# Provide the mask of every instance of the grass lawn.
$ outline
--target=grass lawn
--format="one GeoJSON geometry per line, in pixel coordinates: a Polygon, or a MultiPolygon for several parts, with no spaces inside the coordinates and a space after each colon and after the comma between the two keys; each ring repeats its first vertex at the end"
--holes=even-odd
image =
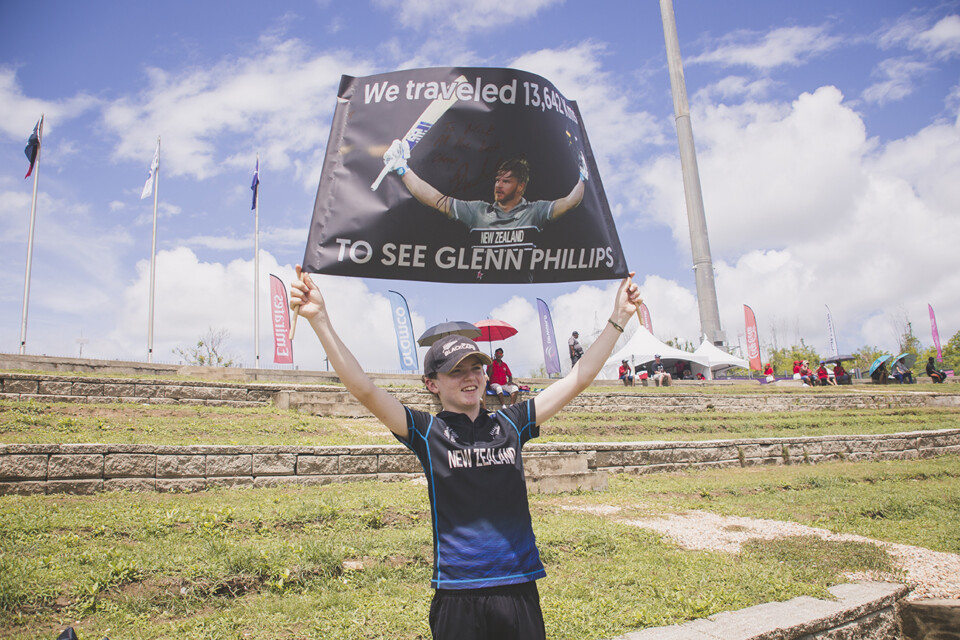
{"type": "MultiPolygon", "coordinates": [[[[397,442],[381,424],[373,419],[323,418],[267,407],[248,409],[125,404],[40,403],[0,400],[0,443],[17,444],[50,443],[110,443],[180,445],[209,444],[252,445],[335,445],[390,444],[397,442]]],[[[849,434],[873,434],[954,428],[960,425],[960,408],[907,408],[901,409],[757,413],[730,413],[708,412],[690,414],[613,412],[609,413],[562,413],[542,426],[540,442],[579,442],[724,439],[754,437],[780,437],[849,434]]]]}
{"type": "MultiPolygon", "coordinates": [[[[315,488],[295,487],[252,490],[215,490],[194,494],[102,494],[94,496],[7,496],[0,499],[0,636],[7,638],[53,638],[65,625],[75,625],[83,638],[121,638],[428,638],[427,617],[432,554],[426,489],[411,482],[387,484],[364,482],[315,488]]],[[[681,550],[652,533],[595,516],[561,509],[566,504],[612,504],[636,514],[678,512],[689,508],[793,521],[946,551],[960,552],[960,458],[950,456],[926,461],[850,463],[614,477],[607,492],[531,497],[534,526],[549,577],[539,582],[549,637],[556,639],[607,638],[644,627],[663,625],[804,594],[822,597],[847,571],[891,571],[890,557],[874,545],[791,538],[748,545],[740,554],[681,550]]]]}
{"type": "MultiPolygon", "coordinates": [[[[429,506],[424,487],[416,484],[366,482],[318,487],[286,487],[252,490],[212,490],[194,494],[110,493],[91,496],[0,496],[0,638],[53,638],[67,625],[75,626],[82,640],[109,638],[177,639],[430,638],[427,618],[432,557],[429,506]]],[[[837,463],[612,477],[608,491],[531,497],[534,527],[549,576],[539,583],[549,638],[560,639],[604,638],[804,594],[821,597],[848,572],[893,571],[889,555],[872,545],[802,537],[751,543],[739,554],[682,550],[650,532],[563,506],[617,505],[625,517],[694,510],[791,521],[960,554],[960,457],[947,456],[923,461],[837,463]]],[[[343,445],[394,443],[394,439],[375,420],[319,419],[273,408],[240,409],[102,404],[52,404],[0,401],[0,443],[74,443],[343,445]]],[[[541,440],[568,441],[664,440],[891,432],[957,427],[960,409],[892,409],[888,410],[733,414],[563,414],[543,426],[541,440]]]]}

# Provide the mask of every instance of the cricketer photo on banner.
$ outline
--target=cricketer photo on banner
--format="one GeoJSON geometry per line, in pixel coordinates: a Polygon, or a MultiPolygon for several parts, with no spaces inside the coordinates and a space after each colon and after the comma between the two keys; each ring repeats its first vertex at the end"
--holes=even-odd
{"type": "Polygon", "coordinates": [[[498,68],[426,68],[358,78],[342,76],[303,262],[305,272],[417,281],[505,283],[582,281],[625,277],[628,270],[578,107],[545,79],[529,72],[498,68]]]}

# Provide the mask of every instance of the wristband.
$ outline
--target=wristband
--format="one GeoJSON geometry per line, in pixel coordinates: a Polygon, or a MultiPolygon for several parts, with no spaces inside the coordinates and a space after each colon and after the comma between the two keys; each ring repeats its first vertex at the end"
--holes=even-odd
{"type": "Polygon", "coordinates": [[[402,166],[395,168],[395,170],[398,176],[403,176],[407,169],[406,167],[402,166]]]}
{"type": "Polygon", "coordinates": [[[608,323],[612,325],[618,332],[623,333],[624,331],[623,327],[616,323],[611,319],[608,319],[608,323]]]}

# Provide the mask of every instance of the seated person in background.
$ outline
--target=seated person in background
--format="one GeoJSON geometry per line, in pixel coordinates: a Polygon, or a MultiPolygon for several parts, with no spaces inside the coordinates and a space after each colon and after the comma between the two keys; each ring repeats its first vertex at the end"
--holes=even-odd
{"type": "Polygon", "coordinates": [[[766,363],[765,367],[763,372],[767,382],[772,382],[775,380],[773,367],[770,363],[766,363]]]}
{"type": "Polygon", "coordinates": [[[618,371],[619,379],[623,381],[624,386],[634,386],[634,375],[631,367],[626,359],[623,359],[618,371]]]}
{"type": "Polygon", "coordinates": [[[703,373],[698,372],[696,375],[697,380],[704,381],[706,378],[703,373]]]}
{"type": "Polygon", "coordinates": [[[655,361],[652,366],[653,370],[653,378],[656,383],[656,386],[670,386],[672,379],[671,374],[667,373],[664,365],[659,354],[655,354],[655,361]]]}
{"type": "Polygon", "coordinates": [[[886,366],[886,363],[883,363],[877,368],[871,376],[872,381],[876,384],[886,384],[888,380],[889,373],[886,366]]]}
{"type": "Polygon", "coordinates": [[[842,363],[838,363],[834,368],[833,373],[836,384],[850,384],[851,382],[850,376],[845,370],[842,365],[842,363]]]}
{"type": "Polygon", "coordinates": [[[801,361],[793,361],[793,379],[801,379],[800,373],[801,365],[801,361]]]}
{"type": "Polygon", "coordinates": [[[905,365],[904,360],[900,359],[894,364],[893,375],[901,385],[902,384],[906,383],[911,385],[914,381],[911,370],[905,365]]]}
{"type": "MultiPolygon", "coordinates": [[[[498,348],[495,352],[494,360],[487,367],[487,376],[489,379],[489,388],[499,395],[508,395],[510,400],[509,405],[515,404],[518,400],[519,388],[513,381],[512,377],[512,373],[509,367],[503,360],[503,348],[498,348]]],[[[503,405],[508,406],[507,402],[503,399],[503,405]]]]}
{"type": "Polygon", "coordinates": [[[801,361],[799,372],[800,378],[805,385],[812,386],[816,386],[816,379],[812,371],[810,370],[808,361],[801,361]]]}
{"type": "Polygon", "coordinates": [[[687,380],[692,380],[693,378],[692,370],[688,367],[686,367],[683,372],[682,377],[682,379],[687,380]]]}
{"type": "Polygon", "coordinates": [[[820,362],[817,372],[818,383],[822,386],[832,385],[836,387],[835,377],[831,376],[824,362],[820,362]]]}
{"type": "Polygon", "coordinates": [[[928,359],[926,367],[926,372],[931,378],[934,383],[943,383],[946,377],[944,372],[936,369],[934,359],[931,355],[928,359]]]}

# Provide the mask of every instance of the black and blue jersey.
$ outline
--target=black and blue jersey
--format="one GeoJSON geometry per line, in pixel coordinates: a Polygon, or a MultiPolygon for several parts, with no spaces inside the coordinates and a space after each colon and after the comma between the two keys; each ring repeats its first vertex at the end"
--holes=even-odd
{"type": "Polygon", "coordinates": [[[472,589],[523,583],[536,580],[545,576],[532,528],[520,449],[526,441],[539,435],[533,399],[490,413],[482,408],[476,422],[463,414],[444,411],[436,416],[407,408],[408,441],[397,437],[416,454],[426,473],[433,520],[434,566],[432,586],[439,589],[472,589]]]}

